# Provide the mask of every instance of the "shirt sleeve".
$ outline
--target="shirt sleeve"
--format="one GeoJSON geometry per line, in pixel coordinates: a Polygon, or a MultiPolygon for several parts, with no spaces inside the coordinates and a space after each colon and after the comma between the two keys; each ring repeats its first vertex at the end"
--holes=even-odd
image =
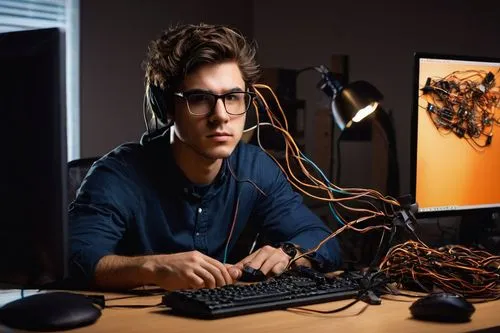
{"type": "Polygon", "coordinates": [[[77,193],[75,200],[69,207],[69,270],[71,278],[79,282],[88,283],[94,279],[95,267],[101,258],[115,252],[116,247],[124,235],[128,222],[134,214],[134,207],[138,207],[136,203],[137,192],[134,193],[135,188],[123,164],[110,158],[96,162],[89,171],[77,193]]]}
{"type": "MultiPolygon", "coordinates": [[[[261,197],[257,204],[256,217],[261,221],[267,237],[272,243],[290,242],[308,250],[314,248],[323,240],[329,236],[332,232],[321,219],[312,212],[303,202],[302,197],[294,190],[282,171],[271,158],[264,154],[258,164],[259,172],[262,176],[264,186],[263,190],[266,194],[261,197]]],[[[333,238],[325,243],[313,256],[319,264],[321,270],[330,271],[338,268],[341,263],[341,251],[337,240],[333,238]]]]}

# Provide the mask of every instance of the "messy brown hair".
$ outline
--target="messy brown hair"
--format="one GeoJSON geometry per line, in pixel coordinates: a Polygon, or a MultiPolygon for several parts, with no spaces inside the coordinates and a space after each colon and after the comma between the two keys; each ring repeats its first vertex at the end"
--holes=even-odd
{"type": "Polygon", "coordinates": [[[256,44],[247,40],[238,30],[221,25],[211,25],[202,23],[197,25],[191,24],[172,27],[164,31],[160,37],[149,44],[147,57],[144,63],[145,71],[145,85],[154,85],[162,90],[167,95],[171,95],[181,84],[185,76],[196,70],[200,65],[219,63],[226,61],[235,61],[240,69],[243,79],[248,86],[257,82],[260,74],[260,68],[256,60],[256,44]]]}

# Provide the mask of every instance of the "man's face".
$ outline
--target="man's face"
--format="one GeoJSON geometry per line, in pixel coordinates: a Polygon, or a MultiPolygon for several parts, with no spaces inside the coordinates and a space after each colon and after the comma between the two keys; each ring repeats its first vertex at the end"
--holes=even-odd
{"type": "MultiPolygon", "coordinates": [[[[222,98],[218,99],[213,110],[204,116],[190,114],[185,98],[175,96],[174,128],[177,139],[183,142],[182,149],[191,150],[209,159],[215,160],[228,157],[234,149],[241,137],[245,122],[245,114],[239,115],[230,115],[226,111],[222,98]]],[[[179,90],[183,93],[195,91],[208,92],[216,94],[238,91],[245,91],[245,84],[238,66],[235,62],[226,62],[218,64],[210,64],[204,65],[186,77],[179,90]]]]}

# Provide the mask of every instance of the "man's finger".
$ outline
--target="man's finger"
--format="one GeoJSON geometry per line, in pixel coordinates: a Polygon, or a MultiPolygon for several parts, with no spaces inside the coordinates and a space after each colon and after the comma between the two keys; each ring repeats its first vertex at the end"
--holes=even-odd
{"type": "Polygon", "coordinates": [[[209,288],[215,288],[216,286],[216,281],[214,276],[207,270],[204,267],[200,266],[194,270],[194,273],[204,281],[204,287],[209,288]]]}
{"type": "Polygon", "coordinates": [[[222,281],[218,281],[218,285],[223,286],[221,285],[232,284],[233,280],[226,267],[226,266],[217,260],[210,257],[206,256],[206,261],[208,265],[217,270],[213,272],[219,280],[222,279],[222,281]]]}
{"type": "Polygon", "coordinates": [[[259,250],[256,251],[246,257],[242,259],[237,263],[234,266],[239,269],[242,270],[244,267],[245,266],[252,261],[254,257],[258,254],[259,250]]]}
{"type": "Polygon", "coordinates": [[[189,288],[195,289],[199,289],[204,287],[205,285],[205,283],[203,279],[199,276],[193,272],[192,274],[187,275],[188,284],[189,288]]]}
{"type": "Polygon", "coordinates": [[[278,272],[282,273],[280,272],[285,268],[288,263],[290,257],[280,250],[276,249],[276,250],[270,253],[270,254],[265,261],[261,266],[260,269],[263,273],[267,275],[270,271],[276,274],[275,269],[276,265],[281,265],[277,268],[279,269],[281,266],[281,271],[278,272]]]}
{"type": "MultiPolygon", "coordinates": [[[[261,248],[256,253],[255,251],[255,256],[248,262],[247,263],[249,266],[255,269],[261,269],[262,266],[267,259],[274,253],[268,250],[265,250],[261,248]]],[[[267,272],[262,271],[265,275],[267,272]]]]}
{"type": "Polygon", "coordinates": [[[274,275],[278,275],[282,273],[285,269],[288,263],[284,263],[280,261],[273,267],[272,267],[271,271],[274,275]]]}
{"type": "Polygon", "coordinates": [[[242,269],[241,269],[235,265],[224,264],[228,272],[234,281],[238,280],[242,274],[242,269]]]}

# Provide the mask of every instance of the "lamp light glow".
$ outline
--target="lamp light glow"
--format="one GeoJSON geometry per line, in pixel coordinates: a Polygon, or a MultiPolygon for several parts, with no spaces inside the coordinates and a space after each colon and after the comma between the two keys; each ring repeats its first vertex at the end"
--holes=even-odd
{"type": "Polygon", "coordinates": [[[376,110],[379,104],[378,102],[372,102],[371,104],[359,110],[352,119],[353,122],[359,122],[366,117],[372,113],[376,110]]]}

